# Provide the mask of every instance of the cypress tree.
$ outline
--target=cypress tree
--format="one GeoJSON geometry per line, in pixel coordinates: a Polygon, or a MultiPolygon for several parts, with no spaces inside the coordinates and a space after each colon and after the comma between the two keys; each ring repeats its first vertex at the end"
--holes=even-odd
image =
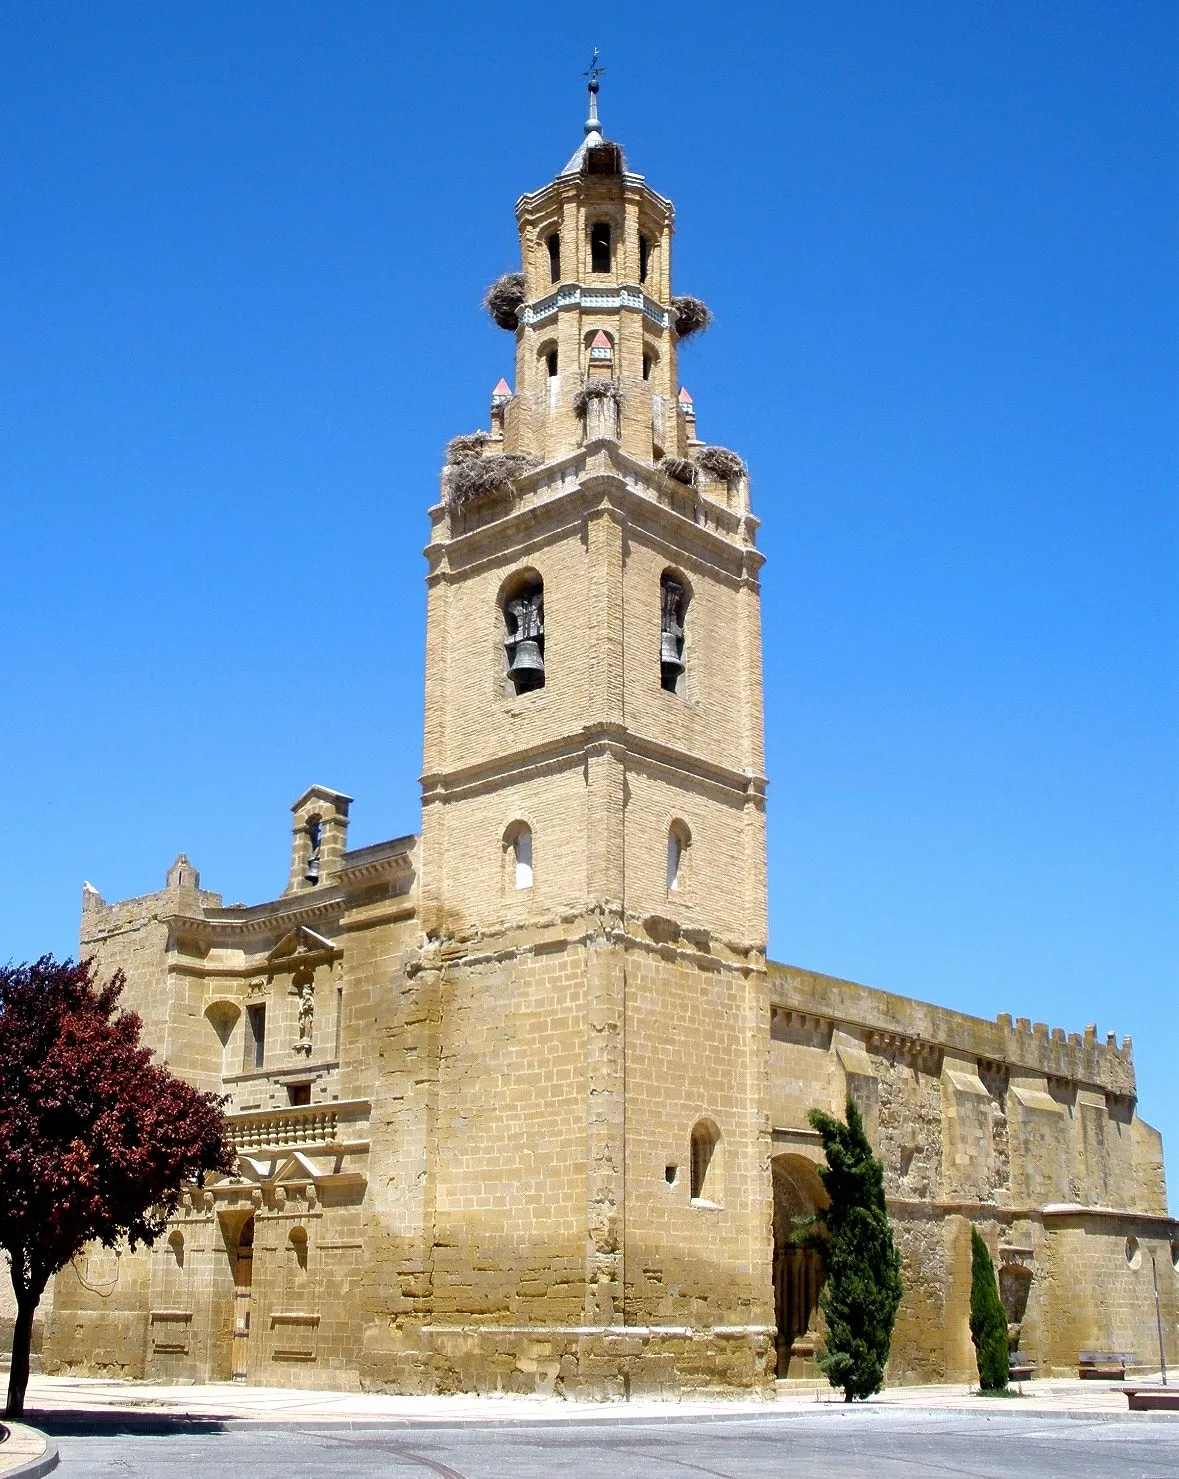
{"type": "Polygon", "coordinates": [[[977,1228],[971,1227],[971,1273],[970,1332],[975,1349],[981,1391],[1005,1391],[1009,1378],[1009,1357],[1006,1313],[1000,1299],[993,1263],[985,1241],[977,1228]]]}
{"type": "Polygon", "coordinates": [[[882,1167],[869,1145],[857,1105],[848,1097],[846,1124],[819,1110],[811,1110],[807,1119],[822,1137],[828,1168],[818,1172],[831,1203],[823,1215],[826,1226],[825,1255],[827,1278],[819,1303],[827,1324],[826,1346],[817,1363],[833,1386],[843,1389],[846,1402],[880,1391],[902,1289],[900,1263],[887,1214],[882,1167]]]}

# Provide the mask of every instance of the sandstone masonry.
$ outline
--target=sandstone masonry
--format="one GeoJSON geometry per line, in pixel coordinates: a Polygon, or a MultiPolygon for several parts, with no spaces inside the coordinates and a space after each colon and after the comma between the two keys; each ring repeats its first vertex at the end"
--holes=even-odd
{"type": "Polygon", "coordinates": [[[775,1377],[813,1376],[822,1267],[799,1230],[823,1205],[810,1107],[839,1111],[852,1093],[883,1161],[906,1283],[889,1372],[890,1381],[968,1380],[975,1370],[967,1326],[972,1222],[988,1237],[1017,1344],[1042,1375],[1074,1371],[1081,1348],[1124,1350],[1149,1365],[1156,1347],[1150,1261],[1157,1265],[1170,1360],[1179,1361],[1179,1227],[1167,1216],[1159,1135],[1138,1117],[1131,1045],[1003,1017],[993,1023],[768,961],[758,531],[743,463],[698,440],[692,402],[678,385],[677,348],[693,317],[671,290],[672,205],[627,168],[593,112],[582,145],[555,181],[516,203],[523,268],[496,309],[516,340],[515,390],[497,386],[487,431],[454,442],[430,519],[422,835],[348,850],[349,797],[317,784],[294,803],[289,883],[278,900],[225,908],[182,855],[157,894],[109,905],[88,887],[83,898],[81,953],[123,971],[147,1041],[194,1084],[229,1094],[237,1172],[189,1190],[168,1234],[153,1251],[90,1249],[58,1278],[45,1346],[46,1369],[180,1381],[235,1380],[406,1392],[509,1391],[591,1395],[769,1390],[775,1377]]]}

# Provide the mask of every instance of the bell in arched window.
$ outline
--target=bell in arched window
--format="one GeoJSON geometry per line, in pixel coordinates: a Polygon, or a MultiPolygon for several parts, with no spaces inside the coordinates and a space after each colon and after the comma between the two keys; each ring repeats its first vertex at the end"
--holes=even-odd
{"type": "Polygon", "coordinates": [[[676,692],[685,667],[683,659],[684,633],[684,588],[679,582],[666,575],[661,579],[661,631],[660,654],[661,686],[667,691],[676,692]]]}
{"type": "Polygon", "coordinates": [[[524,592],[506,603],[506,613],[513,627],[505,643],[509,657],[508,674],[518,694],[543,687],[545,683],[543,609],[543,587],[538,587],[524,592]]]}

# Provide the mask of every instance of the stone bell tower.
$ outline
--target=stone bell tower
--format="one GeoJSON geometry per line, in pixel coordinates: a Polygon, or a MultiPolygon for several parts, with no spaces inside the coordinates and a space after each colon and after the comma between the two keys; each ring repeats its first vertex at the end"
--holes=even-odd
{"type": "Polygon", "coordinates": [[[584,140],[554,181],[517,201],[522,271],[503,276],[487,294],[491,315],[515,337],[515,391],[501,380],[491,399],[491,430],[454,438],[431,519],[423,799],[423,905],[428,935],[466,934],[593,911],[642,919],[659,916],[760,952],[765,942],[764,792],[758,554],[745,465],[737,455],[697,440],[694,405],[678,382],[678,345],[710,317],[703,303],[671,293],[673,206],[626,167],[621,148],[601,133],[593,78],[584,140]]]}
{"type": "Polygon", "coordinates": [[[764,1107],[766,888],[759,573],[745,462],[697,439],[692,401],[678,384],[678,346],[710,317],[700,301],[671,293],[672,205],[629,168],[598,122],[594,75],[583,142],[553,181],[516,202],[522,270],[505,274],[487,293],[492,318],[515,338],[515,391],[501,379],[491,397],[490,429],[453,438],[430,523],[420,897],[423,947],[413,969],[416,1019],[438,1023],[437,1125],[463,1130],[432,1170],[434,1308],[450,1311],[430,1337],[450,1362],[497,1309],[521,1362],[548,1361],[534,1341],[576,1363],[581,1387],[618,1395],[633,1379],[625,1332],[642,1327],[647,1372],[675,1372],[685,1339],[717,1341],[708,1357],[742,1386],[766,1381],[773,1333],[768,1119],[764,1107]]]}

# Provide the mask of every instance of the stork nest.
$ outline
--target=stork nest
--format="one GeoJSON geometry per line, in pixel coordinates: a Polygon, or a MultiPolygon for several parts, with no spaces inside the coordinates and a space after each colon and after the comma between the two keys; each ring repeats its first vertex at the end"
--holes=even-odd
{"type": "Polygon", "coordinates": [[[735,482],[748,473],[747,465],[740,455],[726,448],[719,446],[706,446],[698,451],[695,460],[699,468],[726,482],[735,482]]]}
{"type": "Polygon", "coordinates": [[[672,456],[663,456],[657,465],[661,471],[671,478],[688,486],[695,486],[697,479],[697,469],[695,463],[687,458],[672,456]]]}
{"type": "Polygon", "coordinates": [[[490,439],[490,434],[482,430],[478,430],[473,433],[455,436],[447,443],[445,460],[448,465],[457,465],[467,463],[482,456],[482,449],[490,439]]]}
{"type": "Polygon", "coordinates": [[[520,477],[540,465],[540,457],[523,454],[504,454],[473,458],[452,464],[449,474],[447,500],[450,505],[456,507],[478,498],[509,488],[520,477]]]}
{"type": "Polygon", "coordinates": [[[587,381],[573,396],[572,409],[576,415],[585,417],[590,401],[610,399],[620,411],[625,402],[623,391],[616,380],[605,378],[594,378],[587,381]]]}
{"type": "Polygon", "coordinates": [[[483,304],[496,324],[505,330],[514,331],[518,328],[518,312],[526,298],[526,280],[522,273],[513,272],[501,275],[486,291],[483,304]]]}
{"type": "Polygon", "coordinates": [[[701,330],[707,329],[713,321],[713,313],[702,300],[689,296],[675,296],[671,300],[672,325],[679,339],[684,340],[701,330]]]}

